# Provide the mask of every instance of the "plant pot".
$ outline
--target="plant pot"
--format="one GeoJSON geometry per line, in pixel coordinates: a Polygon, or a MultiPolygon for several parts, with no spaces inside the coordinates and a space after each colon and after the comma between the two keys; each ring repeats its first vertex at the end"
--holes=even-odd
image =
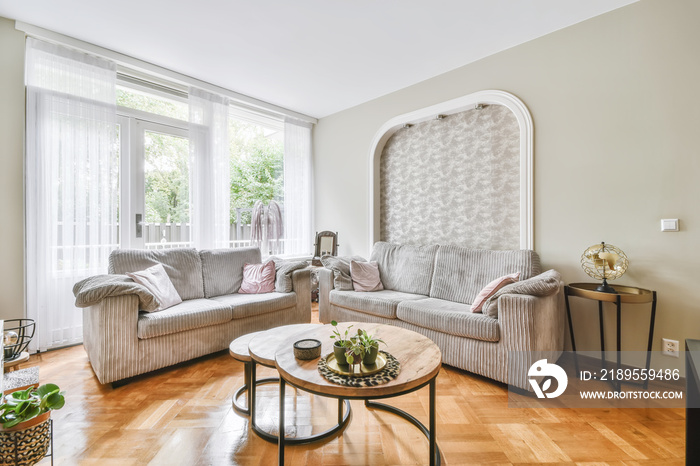
{"type": "Polygon", "coordinates": [[[339,365],[346,366],[347,362],[345,354],[345,348],[341,346],[340,346],[335,342],[333,348],[335,357],[338,364],[339,365]]]}
{"type": "Polygon", "coordinates": [[[365,354],[362,361],[365,366],[368,366],[373,365],[376,363],[376,359],[378,354],[378,345],[374,346],[372,346],[365,354]]]}
{"type": "Polygon", "coordinates": [[[30,420],[20,423],[13,427],[8,429],[0,428],[0,466],[26,466],[33,465],[42,460],[48,451],[50,440],[50,410],[30,420]]]}

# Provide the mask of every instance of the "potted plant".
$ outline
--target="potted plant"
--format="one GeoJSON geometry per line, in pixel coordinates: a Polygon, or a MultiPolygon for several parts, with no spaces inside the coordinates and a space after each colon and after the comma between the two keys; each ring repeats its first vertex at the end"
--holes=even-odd
{"type": "Polygon", "coordinates": [[[368,334],[365,330],[360,329],[358,332],[358,342],[363,348],[362,355],[363,353],[362,362],[367,366],[375,364],[378,353],[379,343],[387,343],[380,339],[368,334]]]}
{"type": "Polygon", "coordinates": [[[334,340],[334,353],[336,360],[339,365],[347,365],[348,363],[346,357],[346,350],[353,345],[353,337],[348,337],[349,329],[353,326],[351,325],[345,330],[344,335],[341,335],[337,328],[338,324],[334,319],[331,323],[333,327],[333,334],[329,337],[334,340]]]}
{"type": "Polygon", "coordinates": [[[0,443],[2,450],[2,465],[9,464],[23,464],[34,464],[39,461],[45,456],[48,449],[50,439],[49,420],[51,410],[63,408],[65,402],[65,398],[59,387],[53,384],[46,384],[37,388],[34,386],[8,394],[0,405],[0,443]],[[6,451],[5,446],[12,448],[6,451]]]}
{"type": "MultiPolygon", "coordinates": [[[[365,354],[365,348],[360,341],[358,337],[354,337],[351,339],[351,343],[345,350],[345,356],[347,363],[351,366],[363,362],[363,358],[365,354]]],[[[363,331],[358,330],[358,335],[363,331]]]]}

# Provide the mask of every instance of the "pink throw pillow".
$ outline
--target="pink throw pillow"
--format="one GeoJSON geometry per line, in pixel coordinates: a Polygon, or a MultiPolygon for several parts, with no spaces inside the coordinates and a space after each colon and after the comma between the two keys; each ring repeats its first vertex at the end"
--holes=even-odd
{"type": "Polygon", "coordinates": [[[380,280],[380,276],[378,268],[378,264],[376,261],[368,262],[363,262],[351,260],[350,265],[350,273],[353,284],[354,291],[361,291],[370,292],[383,290],[384,288],[380,280]]]}
{"type": "Polygon", "coordinates": [[[517,272],[512,274],[500,277],[491,282],[482,289],[475,299],[471,307],[471,312],[475,313],[482,312],[482,307],[486,300],[494,294],[501,288],[506,285],[519,281],[520,272],[517,272]]]}
{"type": "Polygon", "coordinates": [[[243,279],[238,293],[245,294],[259,294],[273,292],[275,289],[275,262],[271,260],[262,264],[245,264],[243,270],[243,279]]]}

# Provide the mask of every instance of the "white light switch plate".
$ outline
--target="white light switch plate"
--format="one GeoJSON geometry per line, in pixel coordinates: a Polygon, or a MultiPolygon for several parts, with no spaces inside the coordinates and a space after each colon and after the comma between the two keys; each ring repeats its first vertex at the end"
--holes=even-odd
{"type": "Polygon", "coordinates": [[[679,220],[677,219],[662,219],[661,222],[661,230],[662,232],[673,231],[679,231],[679,220]]]}

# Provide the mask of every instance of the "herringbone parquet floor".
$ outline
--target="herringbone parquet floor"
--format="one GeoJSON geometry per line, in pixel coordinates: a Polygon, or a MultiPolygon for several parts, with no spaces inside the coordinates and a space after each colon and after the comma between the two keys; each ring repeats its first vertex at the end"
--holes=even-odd
{"type": "MultiPolygon", "coordinates": [[[[231,396],[243,382],[243,365],[222,352],[137,378],[120,387],[101,386],[93,375],[83,348],[79,346],[33,356],[23,367],[39,365],[42,382],[54,382],[67,392],[65,408],[54,413],[55,465],[276,465],[277,446],[261,440],[249,428],[248,419],[231,410],[231,396]]],[[[684,463],[685,425],[683,409],[547,409],[509,408],[505,385],[444,365],[437,382],[437,433],[444,464],[488,464],[671,465],[684,463]]],[[[421,465],[427,463],[428,447],[425,437],[403,419],[388,413],[367,410],[361,402],[354,402],[350,425],[335,437],[320,443],[289,447],[286,451],[286,465],[421,465]]],[[[337,402],[288,390],[287,435],[322,431],[334,422],[337,402]]],[[[259,391],[259,424],[271,431],[276,431],[277,385],[262,385],[259,391]]],[[[413,414],[427,425],[428,393],[423,389],[389,402],[413,414]]],[[[275,375],[272,370],[263,368],[261,376],[275,375]]]]}

